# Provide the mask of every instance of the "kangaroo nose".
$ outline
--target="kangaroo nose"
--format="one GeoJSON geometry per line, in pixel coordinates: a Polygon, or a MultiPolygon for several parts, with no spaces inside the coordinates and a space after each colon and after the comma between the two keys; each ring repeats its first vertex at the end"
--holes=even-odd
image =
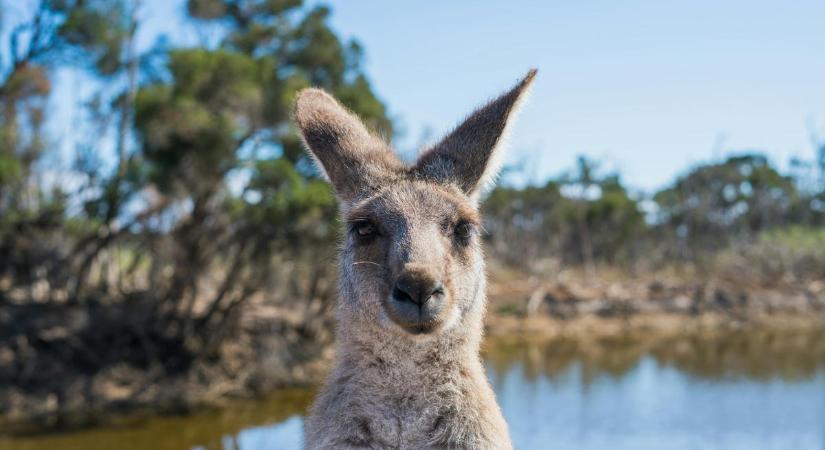
{"type": "Polygon", "coordinates": [[[442,283],[427,274],[416,271],[406,271],[400,275],[395,284],[393,290],[392,295],[395,300],[401,302],[410,302],[420,306],[426,304],[432,297],[439,297],[443,295],[444,291],[442,283]]]}

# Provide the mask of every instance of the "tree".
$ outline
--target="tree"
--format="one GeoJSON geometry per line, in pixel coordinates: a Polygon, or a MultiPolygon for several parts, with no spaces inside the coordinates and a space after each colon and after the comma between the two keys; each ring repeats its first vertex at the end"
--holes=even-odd
{"type": "Polygon", "coordinates": [[[355,42],[343,44],[328,26],[329,9],[304,7],[302,1],[189,1],[188,9],[196,26],[208,21],[221,30],[218,45],[153,49],[154,71],[143,71],[144,57],[133,44],[138,22],[139,0],[44,0],[36,3],[36,14],[10,36],[11,58],[0,79],[0,261],[0,278],[25,287],[42,278],[51,289],[46,298],[84,305],[119,304],[146,305],[153,319],[135,329],[121,330],[123,340],[161,339],[164,345],[181,345],[181,353],[197,357],[211,354],[230,332],[241,307],[258,293],[303,305],[306,319],[302,333],[323,332],[335,284],[329,255],[336,231],[334,197],[312,167],[290,122],[292,101],[298,89],[318,84],[335,94],[378,132],[391,137],[392,124],[361,68],[362,48],[355,42]],[[82,192],[49,193],[26,177],[47,142],[42,129],[51,70],[62,67],[83,68],[99,86],[85,118],[98,133],[78,152],[89,157],[77,159],[87,182],[82,192]],[[25,221],[4,212],[19,213],[26,185],[38,196],[55,198],[54,207],[38,203],[25,221]],[[113,128],[117,166],[109,171],[96,162],[107,147],[104,137],[113,128]],[[42,222],[43,230],[30,226],[42,222]]]}
{"type": "Polygon", "coordinates": [[[574,215],[578,230],[578,240],[580,244],[581,254],[581,258],[587,270],[591,274],[595,272],[593,248],[587,217],[587,206],[591,196],[596,195],[594,190],[598,190],[598,183],[596,176],[597,164],[583,156],[578,156],[576,171],[563,177],[563,183],[571,189],[575,213],[574,215]]]}
{"type": "Polygon", "coordinates": [[[609,264],[619,265],[625,263],[634,262],[636,254],[636,247],[646,228],[643,215],[639,209],[637,200],[631,197],[617,174],[601,178],[598,183],[600,195],[587,203],[585,219],[593,243],[594,257],[609,264]]]}
{"type": "Polygon", "coordinates": [[[568,225],[563,219],[563,204],[565,200],[561,194],[559,182],[551,180],[541,186],[529,186],[522,188],[516,188],[503,185],[495,188],[483,203],[485,227],[488,241],[496,258],[513,266],[529,269],[536,262],[546,258],[563,257],[564,238],[567,234],[568,225]]]}
{"type": "Polygon", "coordinates": [[[95,73],[107,74],[117,62],[123,32],[122,13],[124,2],[52,0],[29,1],[32,15],[11,26],[5,51],[6,59],[0,63],[0,219],[0,252],[7,255],[0,267],[0,273],[13,268],[18,273],[32,273],[60,268],[62,264],[50,261],[41,256],[53,257],[54,244],[37,234],[47,234],[62,225],[67,194],[58,187],[50,191],[43,188],[35,177],[35,165],[51,144],[42,127],[48,118],[46,103],[51,90],[51,78],[53,69],[79,63],[95,73]],[[13,237],[26,244],[15,247],[7,241],[13,237]]]}
{"type": "Polygon", "coordinates": [[[779,173],[764,156],[754,153],[746,153],[738,156],[733,156],[722,162],[698,166],[675,181],[673,185],[657,193],[654,198],[659,210],[659,223],[676,232],[682,256],[689,258],[699,252],[710,250],[724,245],[734,236],[751,236],[760,231],[785,224],[799,199],[792,179],[779,173]]]}
{"type": "Polygon", "coordinates": [[[532,262],[554,257],[564,263],[583,266],[590,272],[594,271],[596,260],[614,264],[629,262],[633,257],[636,242],[645,230],[645,224],[636,200],[630,196],[617,175],[599,175],[596,163],[581,156],[577,162],[575,171],[550,180],[541,186],[529,186],[520,189],[504,186],[495,189],[484,202],[485,224],[494,254],[510,264],[530,268],[532,262]]]}
{"type": "Polygon", "coordinates": [[[161,205],[188,205],[169,232],[173,239],[151,244],[167,246],[173,260],[154,263],[173,267],[171,277],[159,284],[167,286],[162,302],[172,316],[180,314],[187,334],[194,329],[213,330],[225,322],[255,292],[272,281],[272,274],[278,272],[273,254],[288,258],[294,270],[308,269],[297,278],[309,280],[294,297],[308,296],[309,310],[329,307],[328,295],[319,295],[319,286],[332,278],[329,268],[315,264],[327,247],[307,243],[333,241],[335,209],[330,191],[319,181],[289,121],[296,90],[316,84],[330,90],[379,132],[390,135],[393,129],[383,104],[377,99],[359,66],[362,53],[357,43],[343,45],[327,24],[329,12],[326,8],[305,9],[300,1],[200,1],[188,1],[188,10],[196,21],[213,22],[223,28],[223,38],[216,48],[179,48],[168,53],[167,73],[140,87],[135,98],[135,127],[141,144],[139,154],[145,186],[155,189],[161,205]],[[201,283],[222,273],[217,291],[206,300],[203,315],[193,319],[196,302],[203,300],[201,283]],[[230,185],[244,178],[250,180],[233,189],[230,185]]]}

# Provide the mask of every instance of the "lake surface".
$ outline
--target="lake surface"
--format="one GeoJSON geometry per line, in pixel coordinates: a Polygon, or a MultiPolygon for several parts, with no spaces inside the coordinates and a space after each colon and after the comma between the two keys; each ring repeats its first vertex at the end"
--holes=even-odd
{"type": "MultiPolygon", "coordinates": [[[[507,420],[516,449],[614,449],[825,450],[825,333],[783,334],[750,332],[654,339],[637,337],[591,341],[559,340],[490,339],[484,348],[487,369],[507,420]]],[[[240,402],[226,408],[185,417],[152,418],[120,426],[41,436],[0,438],[0,450],[194,449],[251,450],[301,448],[302,416],[314,393],[308,390],[281,391],[264,400],[240,402]]]]}

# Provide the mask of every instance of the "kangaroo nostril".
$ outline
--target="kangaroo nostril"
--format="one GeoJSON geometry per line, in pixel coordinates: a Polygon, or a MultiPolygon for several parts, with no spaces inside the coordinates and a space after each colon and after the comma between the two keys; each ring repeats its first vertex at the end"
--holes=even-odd
{"type": "Polygon", "coordinates": [[[392,295],[395,300],[400,301],[405,301],[417,303],[417,302],[411,294],[400,285],[400,283],[396,283],[393,289],[392,295]]]}
{"type": "Polygon", "coordinates": [[[432,299],[440,297],[444,295],[444,289],[443,285],[439,282],[438,282],[421,289],[420,296],[421,300],[419,304],[423,306],[425,304],[432,299]]]}

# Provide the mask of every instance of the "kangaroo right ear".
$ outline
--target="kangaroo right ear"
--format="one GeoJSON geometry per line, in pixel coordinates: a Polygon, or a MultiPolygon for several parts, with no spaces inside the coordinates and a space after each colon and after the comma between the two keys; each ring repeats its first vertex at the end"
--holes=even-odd
{"type": "Polygon", "coordinates": [[[356,195],[369,192],[391,181],[404,171],[404,165],[398,160],[385,142],[370,133],[360,119],[341,105],[331,96],[321,89],[309,88],[298,93],[294,117],[308,151],[333,187],[340,201],[348,205],[356,195]]]}
{"type": "Polygon", "coordinates": [[[503,144],[509,127],[536,74],[536,70],[532,69],[510,90],[474,112],[439,143],[424,153],[419,159],[414,170],[421,177],[441,182],[455,184],[472,198],[477,199],[483,190],[491,186],[503,161],[503,144]]]}

